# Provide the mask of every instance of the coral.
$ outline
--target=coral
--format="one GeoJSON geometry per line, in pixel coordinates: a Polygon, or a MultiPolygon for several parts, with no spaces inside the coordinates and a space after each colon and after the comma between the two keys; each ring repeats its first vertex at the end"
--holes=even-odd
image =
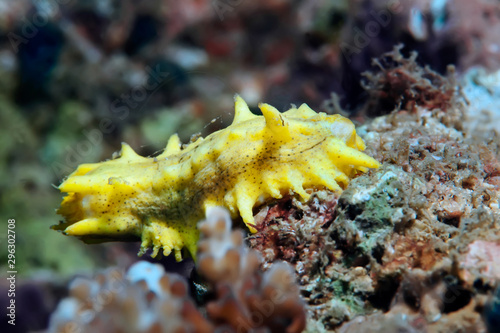
{"type": "Polygon", "coordinates": [[[377,161],[361,152],[366,145],[357,134],[351,121],[339,115],[318,114],[304,104],[298,109],[294,107],[283,114],[268,104],[260,104],[263,117],[252,114],[243,100],[237,95],[235,101],[235,117],[232,125],[205,138],[199,138],[182,149],[178,135],[171,136],[164,153],[152,158],[139,156],[127,144],[123,144],[120,156],[112,160],[93,164],[83,164],[59,186],[60,191],[68,193],[58,211],[66,220],[54,228],[68,235],[77,236],[87,242],[141,237],[142,241],[140,255],[153,246],[153,258],[162,247],[164,256],[174,251],[177,261],[182,259],[181,251],[185,246],[194,257],[198,235],[196,223],[208,208],[221,205],[229,209],[233,217],[240,215],[251,231],[255,231],[252,207],[271,198],[280,198],[291,190],[305,200],[311,196],[304,188],[323,187],[340,192],[355,174],[380,166],[377,161]]]}
{"type": "Polygon", "coordinates": [[[214,321],[225,323],[239,331],[253,331],[263,327],[267,327],[276,332],[301,332],[305,327],[305,313],[302,301],[299,296],[299,290],[294,282],[295,278],[293,270],[284,262],[276,262],[262,275],[258,270],[261,260],[260,254],[244,245],[242,231],[231,231],[231,219],[225,210],[216,207],[209,210],[206,221],[199,224],[203,239],[200,241],[197,267],[200,274],[206,278],[208,282],[215,286],[216,300],[207,304],[207,313],[214,321]]]}
{"type": "Polygon", "coordinates": [[[177,274],[166,273],[160,265],[141,261],[133,265],[125,275],[118,269],[109,269],[93,278],[77,278],[71,284],[69,297],[61,301],[51,318],[49,332],[94,332],[98,331],[115,332],[194,332],[199,333],[219,331],[230,332],[280,332],[297,333],[304,330],[306,321],[304,306],[295,284],[293,270],[285,263],[276,263],[266,272],[259,271],[260,255],[244,245],[242,231],[231,231],[231,221],[228,211],[215,206],[208,211],[206,220],[200,224],[201,234],[197,265],[198,272],[206,279],[207,288],[215,294],[215,298],[207,301],[202,308],[197,308],[189,295],[187,282],[177,274]]]}
{"type": "Polygon", "coordinates": [[[126,277],[120,270],[111,268],[91,279],[87,278],[77,278],[70,284],[70,296],[62,301],[51,318],[49,332],[72,332],[76,330],[83,332],[150,332],[155,331],[172,332],[176,331],[191,332],[210,332],[210,325],[205,322],[188,297],[188,287],[186,282],[176,274],[165,274],[161,265],[139,262],[131,267],[126,277]]]}
{"type": "MultiPolygon", "coordinates": [[[[333,224],[339,223],[333,236],[336,243],[362,265],[370,268],[368,273],[374,292],[368,294],[371,305],[384,310],[390,309],[392,313],[401,313],[401,309],[393,307],[399,296],[391,294],[399,285],[400,290],[419,290],[423,293],[432,293],[434,286],[423,283],[427,279],[417,271],[424,270],[431,280],[438,281],[437,273],[445,271],[448,279],[457,280],[453,284],[459,291],[448,304],[436,304],[422,313],[424,323],[430,327],[443,326],[442,331],[457,331],[459,326],[453,326],[453,321],[463,321],[463,325],[473,331],[481,326],[479,308],[475,303],[481,304],[480,295],[484,290],[481,285],[490,287],[496,283],[494,266],[491,261],[491,256],[500,237],[496,230],[498,226],[498,187],[490,176],[498,162],[495,157],[495,143],[488,145],[465,136],[462,132],[447,126],[442,114],[448,109],[431,112],[419,108],[416,114],[401,112],[377,119],[365,128],[360,129],[360,133],[368,133],[365,137],[375,151],[374,155],[385,163],[383,168],[355,180],[339,199],[339,210],[344,202],[350,204],[333,224]],[[478,260],[482,262],[481,268],[467,269],[478,260]],[[481,238],[488,243],[476,242],[481,238]]],[[[415,304],[420,304],[430,296],[420,295],[415,304]]],[[[450,285],[442,293],[449,293],[450,285]]]]}
{"type": "MultiPolygon", "coordinates": [[[[295,198],[284,198],[257,213],[258,233],[249,236],[250,246],[262,252],[268,266],[276,259],[284,258],[294,264],[300,283],[301,293],[308,305],[308,327],[321,327],[325,330],[365,331],[371,326],[394,332],[399,327],[409,327],[416,332],[435,331],[458,332],[461,326],[473,331],[484,329],[481,318],[485,295],[490,295],[498,281],[498,267],[494,260],[500,238],[499,227],[499,185],[498,136],[493,135],[486,142],[462,125],[471,115],[455,91],[451,99],[437,107],[430,104],[415,104],[412,110],[397,109],[389,115],[377,118],[358,128],[358,133],[367,143],[367,152],[383,163],[382,167],[357,176],[341,194],[330,198],[315,194],[309,202],[301,203],[295,198]]],[[[447,82],[444,77],[435,82],[447,82]]],[[[416,73],[424,71],[417,68],[416,73]]]]}
{"type": "Polygon", "coordinates": [[[343,255],[342,250],[337,248],[335,243],[330,236],[333,232],[337,203],[339,199],[339,194],[327,190],[315,192],[309,201],[304,203],[294,197],[285,197],[269,207],[262,208],[255,218],[258,222],[258,232],[248,237],[251,247],[261,251],[265,259],[264,267],[269,267],[275,259],[283,259],[293,264],[300,283],[301,294],[308,304],[308,330],[317,325],[323,326],[326,330],[331,330],[340,323],[368,310],[363,310],[364,302],[356,298],[352,294],[367,295],[374,290],[364,268],[360,267],[353,268],[350,263],[342,265],[343,255]]]}
{"type": "Polygon", "coordinates": [[[468,250],[464,257],[460,268],[462,272],[462,279],[472,285],[479,278],[483,280],[483,283],[490,285],[495,285],[496,281],[500,281],[500,265],[497,260],[500,255],[500,242],[489,242],[481,240],[475,240],[468,245],[468,250]]]}

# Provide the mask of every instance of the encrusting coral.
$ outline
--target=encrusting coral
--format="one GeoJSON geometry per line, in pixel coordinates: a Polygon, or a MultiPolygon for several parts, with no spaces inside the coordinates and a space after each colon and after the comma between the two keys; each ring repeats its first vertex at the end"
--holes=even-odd
{"type": "Polygon", "coordinates": [[[127,144],[123,144],[119,157],[104,162],[80,165],[58,188],[67,194],[58,211],[66,220],[53,228],[88,242],[136,238],[142,238],[140,254],[153,247],[153,258],[162,249],[165,256],[174,251],[177,261],[182,259],[181,251],[185,246],[194,258],[198,236],[196,224],[204,215],[206,210],[215,206],[224,206],[230,210],[232,217],[240,216],[251,231],[256,232],[252,210],[255,205],[261,204],[270,198],[280,198],[291,191],[297,194],[305,201],[310,197],[307,188],[322,187],[341,192],[355,174],[380,166],[376,160],[361,152],[365,147],[363,140],[357,135],[353,124],[350,120],[339,115],[329,115],[314,112],[305,104],[282,113],[266,103],[259,106],[264,116],[253,115],[241,97],[235,96],[235,117],[231,125],[204,138],[200,138],[182,148],[178,135],[171,136],[164,152],[156,157],[148,158],[137,155],[127,144]]]}
{"type": "Polygon", "coordinates": [[[126,275],[116,269],[110,269],[92,279],[86,278],[78,278],[70,285],[70,297],[62,300],[50,321],[49,333],[84,332],[191,332],[195,333],[222,332],[279,332],[296,333],[304,331],[306,319],[304,304],[300,297],[293,270],[285,262],[276,262],[265,273],[260,270],[261,257],[257,252],[246,247],[243,241],[243,234],[241,230],[231,231],[231,219],[227,210],[215,206],[208,211],[207,219],[199,225],[202,236],[198,253],[197,270],[207,281],[208,288],[215,293],[215,299],[207,302],[201,310],[197,308],[189,295],[186,281],[177,274],[165,273],[160,265],[140,261],[130,268],[126,275]]]}

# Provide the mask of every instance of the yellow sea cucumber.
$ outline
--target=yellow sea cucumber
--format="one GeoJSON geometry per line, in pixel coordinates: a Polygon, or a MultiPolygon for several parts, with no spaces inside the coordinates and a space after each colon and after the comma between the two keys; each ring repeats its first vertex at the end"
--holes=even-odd
{"type": "Polygon", "coordinates": [[[174,251],[177,261],[182,259],[181,249],[186,248],[194,258],[198,237],[197,222],[204,218],[206,209],[216,206],[223,206],[229,209],[233,217],[240,216],[251,232],[256,232],[252,209],[270,198],[279,198],[292,191],[306,201],[309,197],[306,188],[323,187],[336,191],[342,191],[356,172],[379,167],[379,163],[371,157],[361,152],[365,147],[363,140],[357,135],[353,123],[345,117],[315,112],[305,104],[282,113],[266,103],[258,105],[264,116],[253,115],[241,97],[235,95],[235,116],[231,125],[204,138],[200,138],[183,148],[177,134],[172,135],[163,153],[151,158],[139,156],[124,142],[119,157],[99,163],[81,164],[59,187],[60,191],[67,193],[58,211],[66,220],[53,227],[69,235],[76,236],[87,242],[142,238],[140,256],[149,248],[153,248],[152,257],[156,256],[161,248],[165,256],[174,251]]]}

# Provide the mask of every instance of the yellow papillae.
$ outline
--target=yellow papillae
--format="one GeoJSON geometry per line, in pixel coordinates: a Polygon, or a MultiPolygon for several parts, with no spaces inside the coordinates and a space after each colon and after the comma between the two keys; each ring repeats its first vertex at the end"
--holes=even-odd
{"type": "Polygon", "coordinates": [[[365,149],[364,142],[356,133],[353,123],[345,117],[314,112],[306,104],[281,113],[268,104],[259,104],[263,117],[252,114],[243,100],[236,95],[234,121],[230,126],[188,145],[183,150],[177,134],[171,137],[164,152],[155,158],[141,157],[123,142],[120,157],[100,163],[80,165],[58,188],[67,194],[58,211],[66,220],[54,228],[68,235],[76,236],[87,242],[142,238],[140,255],[151,247],[153,258],[162,249],[165,256],[174,251],[177,261],[182,259],[181,249],[186,248],[194,258],[198,237],[197,222],[203,219],[207,209],[214,206],[223,206],[229,209],[233,217],[241,216],[250,231],[255,232],[253,208],[272,198],[278,199],[290,192],[296,193],[304,202],[310,195],[304,189],[323,187],[336,191],[342,191],[357,172],[379,167],[379,162],[360,151],[365,149]]]}

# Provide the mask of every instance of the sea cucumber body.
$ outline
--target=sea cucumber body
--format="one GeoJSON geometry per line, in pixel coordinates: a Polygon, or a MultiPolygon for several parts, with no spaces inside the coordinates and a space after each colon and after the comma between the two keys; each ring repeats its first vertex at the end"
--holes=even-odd
{"type": "Polygon", "coordinates": [[[236,96],[235,118],[231,126],[191,143],[182,149],[177,134],[171,137],[164,152],[155,158],[139,157],[128,145],[124,144],[119,158],[99,163],[82,165],[60,185],[60,191],[68,193],[58,211],[66,220],[55,228],[88,241],[96,240],[121,239],[134,236],[142,238],[141,253],[153,247],[152,257],[156,255],[161,248],[166,256],[174,250],[178,261],[182,258],[181,251],[184,247],[194,256],[198,237],[197,222],[203,218],[207,209],[216,206],[223,206],[229,209],[234,217],[240,216],[251,231],[255,231],[252,209],[270,198],[281,198],[285,193],[294,192],[306,201],[309,197],[308,188],[321,187],[339,191],[346,187],[350,179],[358,172],[379,166],[378,162],[362,152],[365,146],[350,120],[339,115],[329,115],[314,112],[306,105],[281,113],[267,104],[260,104],[263,116],[253,115],[243,100],[236,96]]]}

